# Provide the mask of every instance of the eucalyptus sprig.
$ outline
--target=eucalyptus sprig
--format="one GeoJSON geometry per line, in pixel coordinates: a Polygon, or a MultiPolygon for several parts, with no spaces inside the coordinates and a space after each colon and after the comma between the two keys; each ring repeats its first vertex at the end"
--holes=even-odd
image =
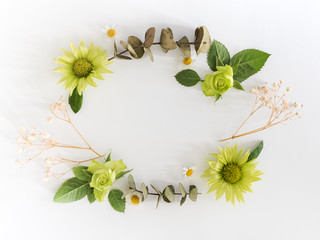
{"type": "Polygon", "coordinates": [[[174,187],[173,185],[169,185],[165,187],[163,191],[161,191],[153,185],[151,183],[150,185],[154,190],[156,192],[149,192],[149,190],[148,186],[143,183],[141,185],[141,190],[139,190],[136,186],[133,176],[131,174],[128,176],[128,180],[129,188],[131,193],[137,192],[141,194],[142,194],[142,202],[146,200],[150,194],[150,196],[157,196],[157,201],[156,208],[158,208],[161,199],[168,203],[171,203],[175,201],[176,196],[181,196],[180,205],[181,206],[184,204],[188,195],[190,200],[196,202],[198,194],[202,193],[199,193],[197,187],[194,185],[190,185],[189,188],[189,192],[186,191],[182,183],[179,183],[179,186],[180,192],[176,192],[174,187]]]}
{"type": "Polygon", "coordinates": [[[236,54],[231,58],[228,50],[223,44],[215,40],[214,40],[207,54],[207,62],[213,73],[205,75],[205,79],[203,79],[198,75],[196,71],[189,69],[183,70],[176,74],[175,79],[181,84],[188,87],[193,86],[202,81],[202,90],[206,96],[214,96],[217,101],[222,95],[226,91],[233,87],[240,90],[244,90],[241,83],[262,69],[270,54],[256,49],[246,49],[236,54]]]}
{"type": "Polygon", "coordinates": [[[176,41],[174,39],[173,32],[170,28],[166,28],[161,30],[160,38],[160,42],[154,42],[156,29],[154,27],[150,27],[145,34],[144,43],[138,37],[134,36],[128,36],[127,42],[121,40],[120,44],[126,49],[119,53],[118,52],[118,48],[116,43],[114,40],[114,56],[108,59],[109,61],[115,59],[132,60],[132,58],[138,59],[142,58],[145,52],[150,57],[151,61],[155,61],[154,60],[153,54],[150,48],[154,45],[160,45],[164,53],[166,53],[170,50],[174,50],[178,47],[182,52],[186,58],[190,58],[191,54],[191,49],[190,45],[194,45],[195,49],[197,55],[208,52],[210,47],[211,41],[209,33],[206,27],[202,26],[196,28],[195,33],[195,38],[193,42],[190,42],[186,36],[183,36],[180,40],[176,41]],[[123,55],[128,52],[130,53],[131,57],[123,55]]]}

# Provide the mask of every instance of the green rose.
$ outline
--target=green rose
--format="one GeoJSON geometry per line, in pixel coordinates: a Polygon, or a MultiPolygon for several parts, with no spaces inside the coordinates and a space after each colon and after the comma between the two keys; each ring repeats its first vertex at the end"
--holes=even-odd
{"type": "Polygon", "coordinates": [[[107,162],[104,164],[100,162],[93,160],[89,166],[87,170],[93,174],[90,184],[91,187],[94,188],[94,195],[97,201],[101,201],[100,202],[104,201],[104,199],[110,188],[113,184],[116,179],[117,174],[127,168],[125,164],[121,160],[117,161],[111,161],[107,162]]]}
{"type": "Polygon", "coordinates": [[[202,88],[203,91],[206,96],[212,96],[221,95],[228,90],[233,87],[233,70],[231,66],[227,65],[223,66],[217,66],[217,71],[216,71],[211,74],[207,74],[203,83],[202,88]]]}

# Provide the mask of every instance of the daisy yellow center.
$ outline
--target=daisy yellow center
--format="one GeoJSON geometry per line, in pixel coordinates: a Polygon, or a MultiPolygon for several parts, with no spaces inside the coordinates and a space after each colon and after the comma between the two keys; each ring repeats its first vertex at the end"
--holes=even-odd
{"type": "Polygon", "coordinates": [[[190,177],[193,173],[193,170],[192,169],[188,169],[186,172],[186,176],[190,177]]]}
{"type": "Polygon", "coordinates": [[[115,31],[114,29],[110,29],[107,31],[107,35],[110,37],[114,37],[116,32],[115,31]]]}
{"type": "Polygon", "coordinates": [[[190,65],[192,63],[192,59],[190,58],[184,58],[183,62],[185,66],[186,65],[190,65]]]}
{"type": "Polygon", "coordinates": [[[131,200],[132,203],[136,205],[139,204],[140,201],[138,196],[136,195],[132,195],[131,200]]]}
{"type": "Polygon", "coordinates": [[[224,166],[221,172],[221,174],[224,180],[229,183],[235,183],[239,181],[241,177],[241,170],[239,166],[235,164],[229,164],[224,166]]]}
{"type": "Polygon", "coordinates": [[[73,70],[76,76],[79,77],[87,77],[93,69],[91,63],[85,59],[78,59],[74,62],[73,66],[73,70]]]}

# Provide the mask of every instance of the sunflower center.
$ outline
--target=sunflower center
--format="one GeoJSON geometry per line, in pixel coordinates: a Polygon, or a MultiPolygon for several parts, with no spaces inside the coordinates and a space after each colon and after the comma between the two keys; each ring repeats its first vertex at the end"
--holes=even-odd
{"type": "Polygon", "coordinates": [[[136,205],[139,204],[140,201],[138,196],[136,195],[132,195],[131,200],[132,203],[136,205]]]}
{"type": "Polygon", "coordinates": [[[226,182],[233,183],[235,183],[239,181],[241,177],[241,170],[239,166],[235,164],[229,164],[225,166],[224,166],[221,172],[221,174],[223,178],[226,182]]]}
{"type": "Polygon", "coordinates": [[[186,173],[186,176],[190,177],[193,173],[193,170],[192,169],[188,169],[186,173]]]}
{"type": "Polygon", "coordinates": [[[73,70],[76,76],[79,77],[87,77],[90,73],[93,70],[92,65],[88,60],[84,59],[78,59],[74,62],[73,66],[73,70]]]}
{"type": "Polygon", "coordinates": [[[110,29],[107,31],[107,35],[110,37],[114,37],[116,32],[115,31],[114,29],[110,29]]]}
{"type": "Polygon", "coordinates": [[[190,58],[184,58],[183,62],[185,66],[186,65],[190,65],[192,61],[192,59],[190,58]]]}

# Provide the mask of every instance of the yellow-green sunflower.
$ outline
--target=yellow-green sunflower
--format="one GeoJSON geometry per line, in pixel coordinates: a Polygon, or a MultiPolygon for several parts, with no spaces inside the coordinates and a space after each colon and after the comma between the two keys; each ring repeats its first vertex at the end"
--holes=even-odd
{"type": "Polygon", "coordinates": [[[251,192],[252,183],[262,179],[258,177],[264,173],[255,169],[258,163],[259,162],[254,163],[253,161],[247,161],[251,151],[247,151],[242,157],[243,152],[242,148],[238,153],[237,148],[237,144],[229,149],[227,146],[224,150],[219,148],[221,154],[209,154],[215,156],[218,161],[206,160],[210,166],[209,168],[205,170],[203,175],[200,177],[208,177],[207,185],[210,186],[208,193],[215,191],[216,199],[219,199],[225,192],[227,202],[230,201],[234,206],[235,202],[235,198],[240,202],[244,202],[243,193],[247,192],[247,191],[251,192]]]}
{"type": "Polygon", "coordinates": [[[106,66],[113,62],[107,60],[106,50],[101,50],[100,46],[94,46],[91,42],[88,48],[85,46],[83,41],[81,40],[78,48],[75,47],[71,41],[70,43],[72,52],[62,49],[64,56],[61,56],[56,59],[56,63],[63,65],[62,67],[57,67],[54,71],[65,74],[61,79],[60,79],[58,83],[64,82],[65,88],[70,90],[70,96],[76,87],[80,96],[84,90],[85,90],[88,84],[92,86],[97,87],[97,85],[93,79],[96,78],[100,80],[105,80],[100,73],[112,73],[106,66]]]}

